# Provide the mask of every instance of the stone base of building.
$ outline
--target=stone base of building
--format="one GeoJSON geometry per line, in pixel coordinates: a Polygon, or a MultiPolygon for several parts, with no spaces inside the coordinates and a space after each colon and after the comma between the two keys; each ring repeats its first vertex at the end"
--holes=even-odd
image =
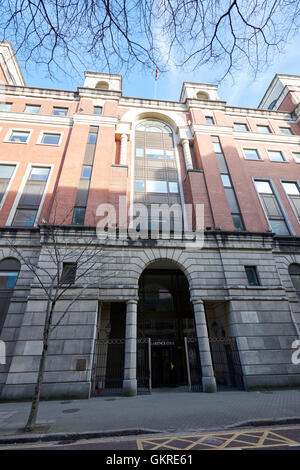
{"type": "Polygon", "coordinates": [[[300,387],[300,373],[294,375],[290,374],[286,375],[259,376],[252,376],[244,377],[245,389],[248,391],[257,390],[265,388],[285,388],[300,387]]]}
{"type": "MultiPolygon", "coordinates": [[[[90,398],[90,383],[84,382],[76,382],[74,383],[59,383],[43,384],[41,391],[41,398],[45,400],[68,399],[85,399],[90,398]]],[[[34,391],[34,384],[24,384],[20,385],[4,385],[0,399],[0,401],[10,401],[18,400],[23,401],[32,399],[34,391]]]]}

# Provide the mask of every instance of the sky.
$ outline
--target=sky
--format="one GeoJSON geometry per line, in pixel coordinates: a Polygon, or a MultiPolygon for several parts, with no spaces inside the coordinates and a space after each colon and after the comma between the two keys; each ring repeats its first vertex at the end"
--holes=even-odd
{"type": "MultiPolygon", "coordinates": [[[[255,79],[247,69],[234,72],[233,78],[229,77],[221,82],[218,89],[219,98],[231,106],[236,106],[256,108],[276,73],[296,75],[300,75],[300,32],[285,48],[285,52],[274,56],[273,63],[266,67],[255,79]]],[[[203,67],[189,73],[182,70],[173,70],[163,74],[159,73],[156,88],[156,99],[178,101],[183,81],[216,84],[216,76],[222,73],[222,68],[214,66],[213,68],[203,67]]],[[[153,99],[155,95],[155,70],[133,70],[123,78],[123,96],[153,99]]],[[[45,88],[68,89],[75,90],[77,86],[82,86],[84,79],[83,70],[82,77],[71,79],[62,73],[57,74],[54,80],[50,80],[41,69],[31,69],[31,73],[22,68],[27,85],[45,88]]],[[[100,63],[96,70],[89,71],[102,72],[100,63]]]]}

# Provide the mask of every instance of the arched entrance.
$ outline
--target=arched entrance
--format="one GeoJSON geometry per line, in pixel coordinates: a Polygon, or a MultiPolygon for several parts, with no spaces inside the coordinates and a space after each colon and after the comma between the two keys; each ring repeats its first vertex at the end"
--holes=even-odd
{"type": "Polygon", "coordinates": [[[190,301],[189,285],[185,274],[179,269],[175,263],[168,261],[157,261],[150,264],[142,273],[139,280],[139,298],[137,312],[137,338],[151,338],[151,354],[152,388],[165,387],[176,387],[188,385],[188,378],[184,337],[196,337],[193,307],[190,301]]]}

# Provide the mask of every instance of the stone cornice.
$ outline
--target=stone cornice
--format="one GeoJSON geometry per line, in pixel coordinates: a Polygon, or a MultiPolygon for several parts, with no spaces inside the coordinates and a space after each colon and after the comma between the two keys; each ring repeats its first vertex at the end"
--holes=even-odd
{"type": "Polygon", "coordinates": [[[170,109],[183,112],[187,112],[187,109],[184,103],[176,102],[175,101],[161,100],[148,99],[144,98],[126,97],[122,96],[119,101],[119,105],[122,106],[129,107],[127,106],[133,107],[156,108],[161,110],[165,109],[170,110],[170,109]]]}
{"type": "Polygon", "coordinates": [[[105,99],[113,99],[118,101],[122,94],[122,92],[121,91],[113,90],[104,90],[96,88],[78,87],[77,89],[80,97],[100,98],[105,99]]]}
{"type": "Polygon", "coordinates": [[[240,116],[260,118],[266,119],[264,118],[276,119],[291,121],[294,121],[290,113],[279,111],[273,111],[260,109],[235,107],[231,106],[226,106],[225,110],[227,115],[240,116]]]}
{"type": "Polygon", "coordinates": [[[232,133],[235,140],[259,141],[267,143],[300,145],[300,136],[289,136],[274,134],[250,133],[252,132],[240,132],[233,129],[232,133]]]}
{"type": "Polygon", "coordinates": [[[74,101],[78,100],[78,93],[73,91],[60,90],[43,88],[31,87],[16,86],[10,85],[0,85],[0,94],[8,95],[23,96],[27,96],[39,98],[68,100],[74,101]]]}
{"type": "Polygon", "coordinates": [[[194,133],[206,134],[213,135],[232,135],[233,131],[233,128],[228,126],[209,125],[203,124],[192,124],[191,127],[191,131],[194,133]]]}
{"type": "Polygon", "coordinates": [[[41,125],[45,125],[55,127],[71,127],[73,123],[73,118],[65,116],[44,115],[36,114],[17,113],[5,112],[0,112],[0,122],[10,123],[12,125],[28,124],[41,125]]]}
{"type": "Polygon", "coordinates": [[[73,115],[73,123],[76,124],[81,124],[95,126],[115,126],[117,125],[119,121],[117,117],[106,116],[100,115],[96,115],[78,114],[78,113],[73,115]]]}

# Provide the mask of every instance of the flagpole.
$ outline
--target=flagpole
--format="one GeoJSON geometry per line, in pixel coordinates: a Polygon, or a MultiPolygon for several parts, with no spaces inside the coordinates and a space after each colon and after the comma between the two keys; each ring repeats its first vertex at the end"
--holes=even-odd
{"type": "Polygon", "coordinates": [[[157,87],[157,81],[158,73],[158,69],[156,66],[155,74],[155,78],[154,93],[154,98],[156,101],[157,87]]]}

